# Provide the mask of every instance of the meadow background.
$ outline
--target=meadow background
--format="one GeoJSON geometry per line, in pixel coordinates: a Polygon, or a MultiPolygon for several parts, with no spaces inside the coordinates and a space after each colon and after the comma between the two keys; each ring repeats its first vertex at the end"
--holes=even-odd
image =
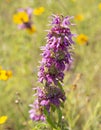
{"type": "Polygon", "coordinates": [[[48,26],[49,16],[54,13],[57,14],[61,14],[65,16],[69,15],[74,17],[73,23],[77,25],[71,28],[72,32],[78,34],[84,34],[88,37],[87,44],[79,44],[75,37],[74,39],[75,43],[74,48],[74,61],[72,66],[70,70],[65,73],[64,87],[67,97],[67,98],[63,112],[66,124],[66,130],[101,130],[101,10],[98,6],[101,1],[99,0],[0,0],[0,65],[3,69],[12,71],[12,77],[5,81],[0,80],[0,116],[4,115],[8,117],[7,121],[3,124],[0,124],[0,130],[49,130],[45,124],[40,122],[32,122],[29,118],[29,114],[28,112],[30,108],[29,106],[34,100],[32,88],[38,86],[37,79],[38,66],[41,59],[40,52],[41,54],[40,47],[46,44],[45,38],[47,34],[46,30],[50,28],[48,26]],[[23,8],[30,7],[34,9],[41,6],[45,8],[45,12],[39,16],[33,16],[33,21],[37,31],[31,35],[24,30],[19,30],[16,25],[13,21],[13,16],[16,12],[18,8],[23,8]],[[83,19],[75,19],[75,16],[82,14],[83,19]]]}

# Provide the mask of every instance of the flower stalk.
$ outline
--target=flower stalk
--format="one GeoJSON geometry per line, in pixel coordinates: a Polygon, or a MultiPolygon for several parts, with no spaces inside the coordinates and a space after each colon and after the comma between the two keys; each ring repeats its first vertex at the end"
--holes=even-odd
{"type": "Polygon", "coordinates": [[[74,42],[72,39],[73,35],[74,37],[75,35],[71,33],[70,26],[73,25],[70,21],[73,17],[66,16],[66,17],[61,16],[57,15],[52,15],[52,21],[50,25],[52,26],[50,30],[49,30],[46,38],[47,43],[45,46],[41,47],[42,53],[42,60],[40,63],[40,65],[38,75],[38,81],[42,83],[44,88],[36,87],[37,93],[36,92],[37,98],[32,105],[29,105],[33,108],[29,111],[30,115],[30,118],[35,121],[43,120],[41,121],[47,120],[48,122],[52,127],[53,128],[57,128],[61,126],[62,116],[62,112],[61,108],[65,105],[63,105],[66,99],[65,92],[63,88],[63,84],[64,74],[65,69],[71,64],[73,60],[72,57],[72,47],[74,43],[74,42]],[[58,121],[56,121],[55,122],[54,117],[52,117],[52,113],[54,113],[57,112],[58,117],[58,121]]]}

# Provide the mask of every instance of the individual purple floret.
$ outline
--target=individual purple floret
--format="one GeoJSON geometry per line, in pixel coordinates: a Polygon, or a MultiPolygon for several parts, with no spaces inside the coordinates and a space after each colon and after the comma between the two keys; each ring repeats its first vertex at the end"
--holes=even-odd
{"type": "Polygon", "coordinates": [[[69,26],[72,25],[70,21],[71,18],[73,18],[68,16],[66,17],[65,17],[57,15],[53,15],[52,18],[51,26],[52,26],[51,30],[48,31],[47,38],[47,42],[46,46],[41,47],[42,52],[43,50],[42,57],[42,61],[39,63],[41,64],[39,68],[38,77],[38,81],[42,83],[43,85],[43,89],[37,88],[37,98],[32,106],[32,110],[30,111],[30,115],[31,119],[36,121],[39,120],[45,120],[44,110],[45,108],[50,115],[51,112],[51,107],[54,106],[57,108],[61,107],[64,102],[66,99],[65,93],[62,87],[62,85],[64,77],[64,70],[68,67],[69,67],[72,62],[72,46],[74,43],[72,39],[72,36],[73,38],[74,34],[72,34],[70,29],[69,26]],[[38,114],[35,113],[39,112],[38,113],[38,114]]]}
{"type": "Polygon", "coordinates": [[[32,108],[29,112],[30,114],[30,118],[33,120],[37,121],[41,120],[44,121],[45,120],[45,116],[41,113],[41,109],[39,107],[39,103],[37,98],[32,105],[29,106],[32,108]]]}
{"type": "Polygon", "coordinates": [[[29,112],[30,114],[30,118],[33,120],[37,121],[41,120],[44,121],[45,120],[45,116],[43,114],[41,106],[39,99],[40,98],[44,98],[45,96],[43,92],[40,88],[36,88],[37,92],[36,94],[38,98],[34,101],[34,103],[29,106],[32,108],[29,112]]]}

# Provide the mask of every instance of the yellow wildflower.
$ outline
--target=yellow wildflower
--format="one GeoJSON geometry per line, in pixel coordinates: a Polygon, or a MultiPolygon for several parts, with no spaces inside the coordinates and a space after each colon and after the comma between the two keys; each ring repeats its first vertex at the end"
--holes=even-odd
{"type": "Polygon", "coordinates": [[[86,35],[82,34],[80,34],[77,38],[77,42],[80,44],[86,44],[88,41],[88,37],[86,35]]]}
{"type": "Polygon", "coordinates": [[[8,78],[8,76],[6,74],[6,70],[0,70],[0,80],[7,80],[8,78]]]}
{"type": "Polygon", "coordinates": [[[11,70],[7,70],[6,73],[6,74],[8,77],[12,77],[12,71],[11,70]]]}
{"type": "Polygon", "coordinates": [[[101,3],[99,3],[98,6],[99,10],[101,10],[101,3]]]}
{"type": "Polygon", "coordinates": [[[36,27],[34,26],[30,27],[32,28],[27,28],[28,33],[32,34],[36,32],[36,27]]]}
{"type": "Polygon", "coordinates": [[[75,20],[78,21],[83,21],[84,19],[84,15],[83,14],[79,14],[75,16],[75,20]]]}
{"type": "Polygon", "coordinates": [[[34,9],[33,14],[36,15],[41,15],[45,10],[45,8],[44,7],[41,7],[34,9]]]}
{"type": "Polygon", "coordinates": [[[13,19],[14,23],[18,24],[22,24],[28,22],[29,20],[28,14],[26,12],[22,11],[17,13],[15,15],[14,13],[13,19]]]}
{"type": "Polygon", "coordinates": [[[4,124],[8,118],[7,116],[1,116],[0,119],[0,124],[4,124]]]}
{"type": "Polygon", "coordinates": [[[12,71],[10,70],[3,70],[1,66],[0,67],[0,80],[8,80],[8,77],[9,79],[12,75],[12,71]]]}

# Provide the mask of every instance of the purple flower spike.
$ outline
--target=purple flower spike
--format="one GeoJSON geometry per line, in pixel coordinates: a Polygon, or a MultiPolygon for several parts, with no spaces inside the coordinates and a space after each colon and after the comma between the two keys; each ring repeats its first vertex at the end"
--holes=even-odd
{"type": "Polygon", "coordinates": [[[37,105],[36,106],[32,105],[33,107],[31,108],[34,108],[30,111],[30,115],[31,119],[36,121],[41,120],[45,120],[45,116],[43,112],[44,108],[46,108],[50,115],[52,105],[56,106],[56,108],[61,107],[61,105],[66,99],[64,90],[61,87],[64,77],[64,72],[67,68],[69,69],[72,62],[72,52],[71,54],[72,48],[72,44],[74,44],[72,37],[75,35],[71,33],[70,26],[71,25],[70,19],[73,18],[68,16],[66,17],[65,17],[57,15],[53,15],[51,25],[52,27],[50,31],[48,31],[47,38],[47,42],[46,46],[40,48],[43,51],[41,55],[42,57],[42,61],[39,63],[41,64],[39,68],[38,77],[38,81],[42,83],[43,85],[43,89],[38,88],[37,91],[37,100],[33,103],[37,105]],[[36,111],[39,111],[39,114],[36,114],[36,111]]]}
{"type": "Polygon", "coordinates": [[[71,53],[68,51],[70,51],[72,47],[71,45],[74,43],[72,39],[73,35],[70,30],[69,26],[71,25],[70,21],[71,17],[68,16],[66,17],[61,16],[53,15],[52,20],[52,27],[50,31],[48,32],[47,39],[47,43],[45,47],[43,47],[42,60],[40,68],[40,71],[38,75],[39,79],[39,81],[44,81],[49,84],[50,84],[50,82],[56,83],[56,80],[61,81],[63,80],[64,76],[64,71],[67,65],[69,66],[72,60],[71,53]],[[44,69],[41,69],[42,68],[44,69]]]}

